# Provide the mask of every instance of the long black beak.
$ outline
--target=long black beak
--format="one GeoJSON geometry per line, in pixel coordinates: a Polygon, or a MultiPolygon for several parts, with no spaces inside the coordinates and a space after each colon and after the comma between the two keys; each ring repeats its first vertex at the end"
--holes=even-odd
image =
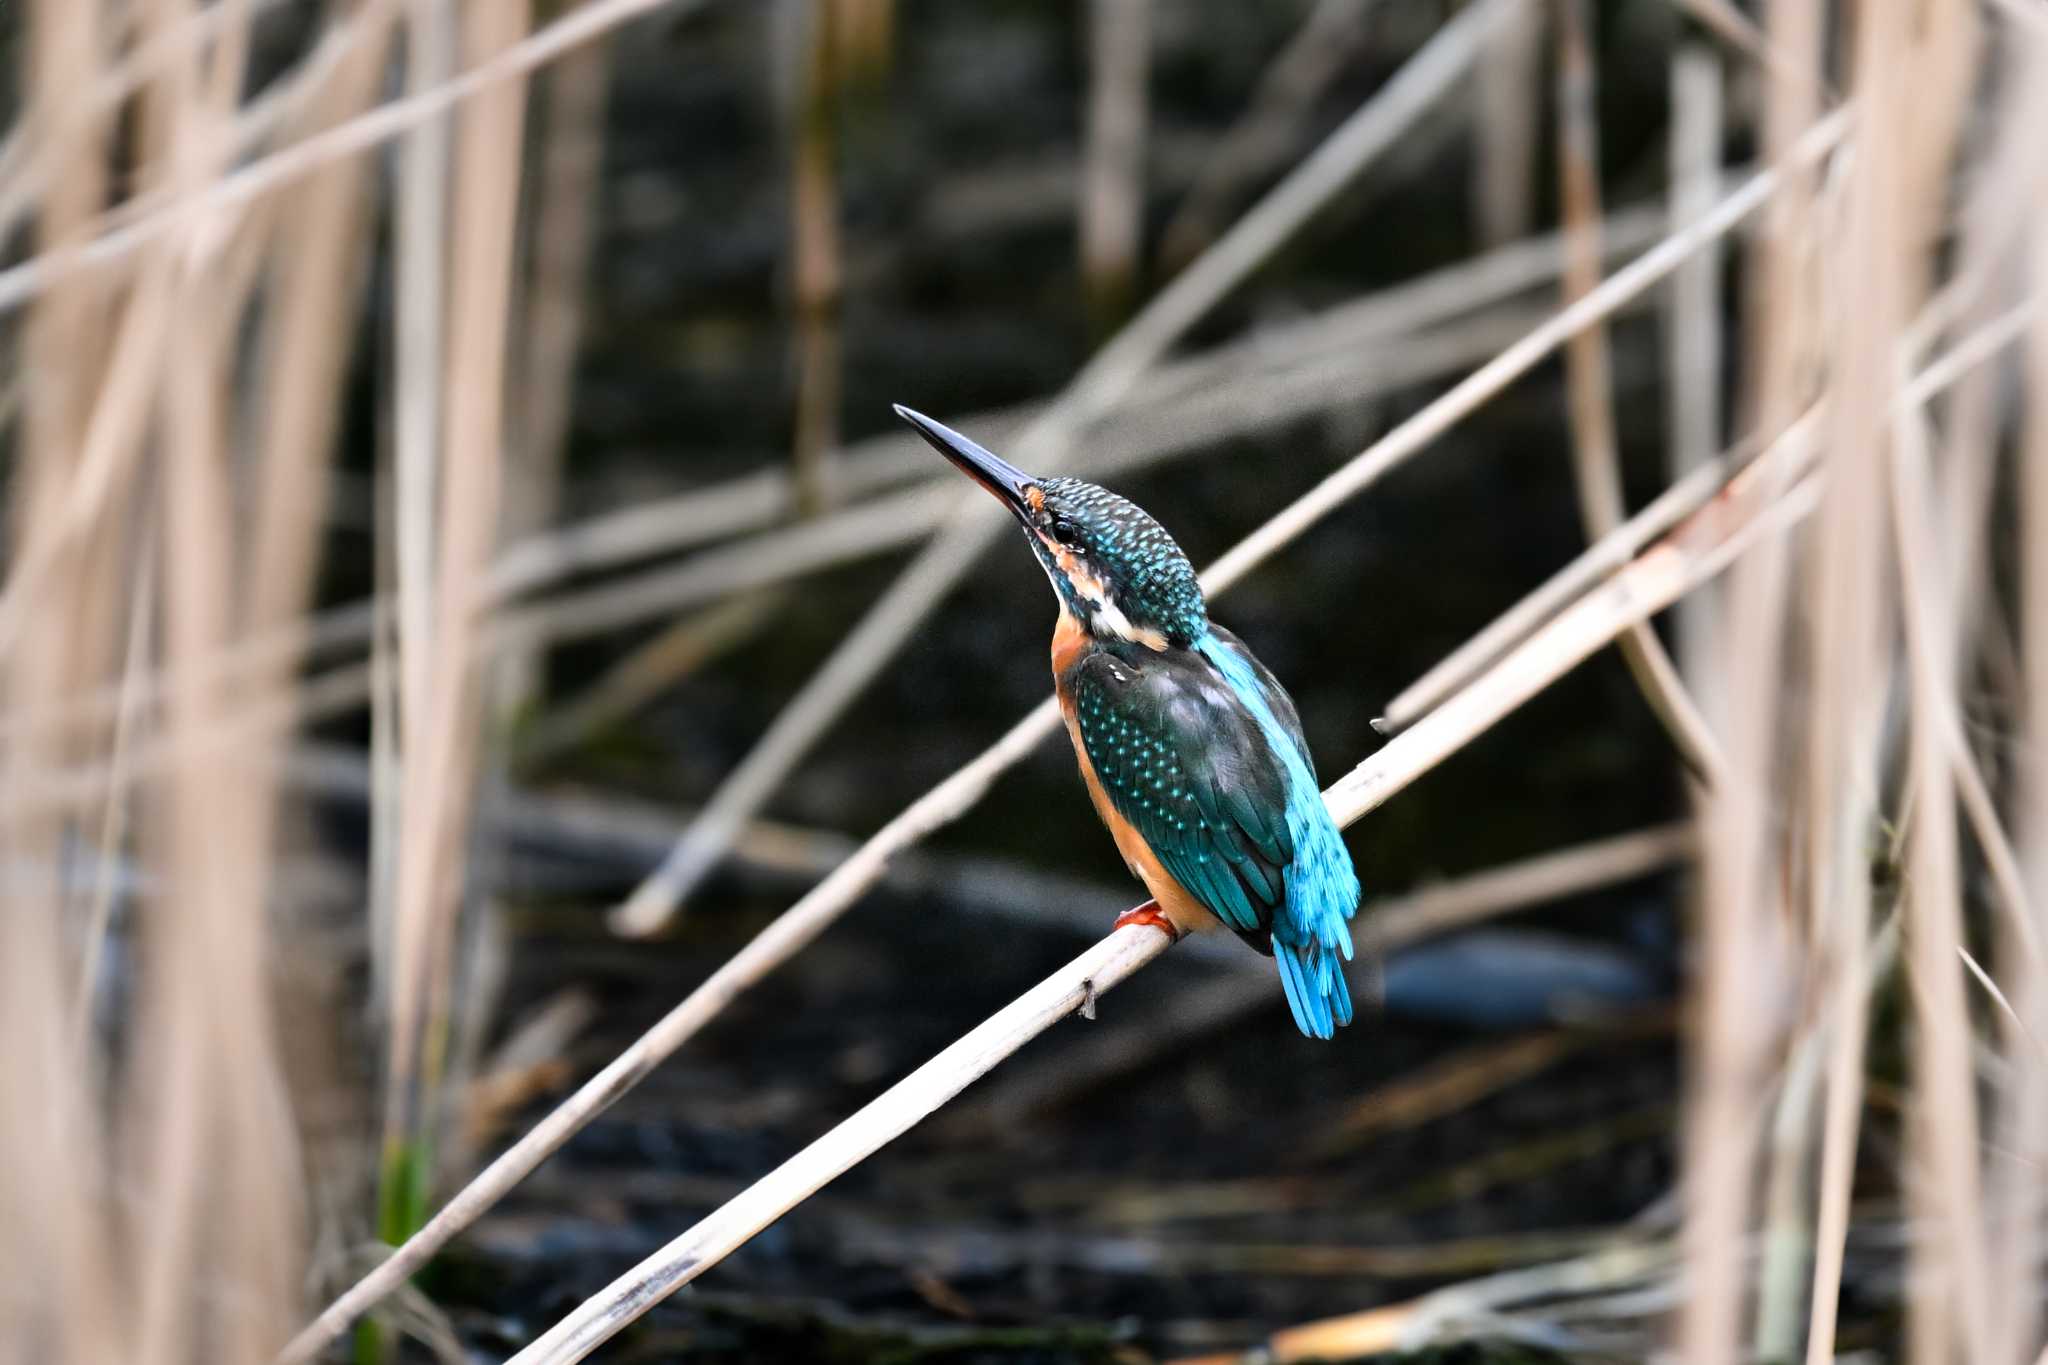
{"type": "Polygon", "coordinates": [[[998,498],[1028,524],[1031,515],[1025,489],[1037,483],[1035,479],[967,437],[936,421],[902,405],[892,405],[896,414],[919,433],[929,444],[998,498]]]}

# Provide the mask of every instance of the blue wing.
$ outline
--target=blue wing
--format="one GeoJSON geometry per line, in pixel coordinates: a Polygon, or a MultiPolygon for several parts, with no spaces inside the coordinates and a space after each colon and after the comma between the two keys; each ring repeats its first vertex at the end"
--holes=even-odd
{"type": "Polygon", "coordinates": [[[1226,925],[1265,951],[1274,917],[1285,904],[1285,873],[1294,853],[1285,815],[1285,774],[1250,711],[1193,656],[1126,662],[1099,650],[1079,663],[1069,679],[1081,742],[1105,793],[1120,815],[1131,823],[1173,877],[1226,925]]]}
{"type": "Polygon", "coordinates": [[[1168,872],[1241,937],[1275,956],[1294,1019],[1305,1034],[1326,1038],[1353,1013],[1339,959],[1353,956],[1348,921],[1359,900],[1359,887],[1347,852],[1323,804],[1293,703],[1272,676],[1229,633],[1214,629],[1190,650],[1120,658],[1108,651],[1094,651],[1077,665],[1070,679],[1083,746],[1112,804],[1147,842],[1168,872]]]}
{"type": "Polygon", "coordinates": [[[1259,723],[1286,773],[1286,821],[1295,855],[1288,868],[1286,901],[1272,924],[1274,948],[1289,1001],[1302,1032],[1328,1038],[1336,1024],[1349,1024],[1354,1010],[1338,958],[1349,960],[1355,951],[1348,924],[1358,905],[1361,890],[1348,853],[1323,801],[1296,711],[1285,691],[1234,635],[1215,627],[1194,649],[1210,662],[1259,723]]]}

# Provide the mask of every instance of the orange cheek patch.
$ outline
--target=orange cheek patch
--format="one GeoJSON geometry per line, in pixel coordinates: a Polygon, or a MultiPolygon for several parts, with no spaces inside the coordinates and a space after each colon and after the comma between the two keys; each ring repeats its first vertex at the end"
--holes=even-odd
{"type": "Polygon", "coordinates": [[[1045,502],[1045,495],[1042,489],[1036,485],[1028,485],[1024,491],[1024,498],[1028,508],[1035,515],[1042,514],[1045,502]]]}
{"type": "Polygon", "coordinates": [[[1107,590],[1105,584],[1086,567],[1085,563],[1068,548],[1062,547],[1055,550],[1055,563],[1080,595],[1085,599],[1099,603],[1107,600],[1107,590]]]}

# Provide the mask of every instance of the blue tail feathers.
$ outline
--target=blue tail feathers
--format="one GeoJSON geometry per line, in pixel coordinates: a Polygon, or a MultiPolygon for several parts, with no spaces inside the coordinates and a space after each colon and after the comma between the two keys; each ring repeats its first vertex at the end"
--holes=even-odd
{"type": "Polygon", "coordinates": [[[1273,925],[1273,947],[1284,991],[1298,1027],[1307,1036],[1329,1039],[1337,1027],[1351,1023],[1354,1009],[1341,962],[1351,960],[1354,949],[1348,922],[1359,900],[1359,886],[1348,856],[1320,800],[1311,787],[1314,813],[1303,810],[1297,826],[1295,809],[1290,809],[1290,827],[1294,827],[1295,857],[1288,874],[1287,903],[1273,925]]]}
{"type": "Polygon", "coordinates": [[[1294,853],[1286,875],[1285,903],[1275,915],[1272,930],[1273,947],[1283,989],[1297,1026],[1307,1036],[1326,1039],[1353,1020],[1353,1005],[1341,963],[1353,958],[1354,948],[1348,924],[1360,900],[1360,886],[1347,849],[1322,800],[1311,761],[1300,738],[1281,724],[1252,663],[1211,634],[1195,643],[1254,714],[1287,770],[1289,791],[1287,821],[1294,853]]]}
{"type": "Polygon", "coordinates": [[[1298,1029],[1309,1038],[1330,1039],[1336,1027],[1352,1023],[1353,1005],[1343,970],[1316,943],[1301,948],[1274,942],[1274,953],[1284,993],[1298,1029]]]}

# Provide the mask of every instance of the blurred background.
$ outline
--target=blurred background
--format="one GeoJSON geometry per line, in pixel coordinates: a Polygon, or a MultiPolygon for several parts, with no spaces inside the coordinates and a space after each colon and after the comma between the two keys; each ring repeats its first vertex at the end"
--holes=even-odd
{"type": "Polygon", "coordinates": [[[2048,793],[2038,729],[2048,712],[2048,218],[2048,7],[2035,0],[581,0],[32,0],[0,11],[6,572],[0,598],[0,1352],[37,1362],[500,1361],[1100,937],[1139,897],[1043,714],[1053,601],[998,510],[893,419],[895,401],[932,413],[1035,472],[1096,477],[1153,512],[1202,566],[1289,514],[1210,602],[1292,690],[1326,784],[1362,764],[1403,788],[1346,834],[1367,894],[1354,988],[1382,1001],[1327,1045],[1297,1035],[1267,962],[1230,941],[1190,941],[743,1244],[602,1349],[615,1361],[2046,1361],[2048,793]]]}

